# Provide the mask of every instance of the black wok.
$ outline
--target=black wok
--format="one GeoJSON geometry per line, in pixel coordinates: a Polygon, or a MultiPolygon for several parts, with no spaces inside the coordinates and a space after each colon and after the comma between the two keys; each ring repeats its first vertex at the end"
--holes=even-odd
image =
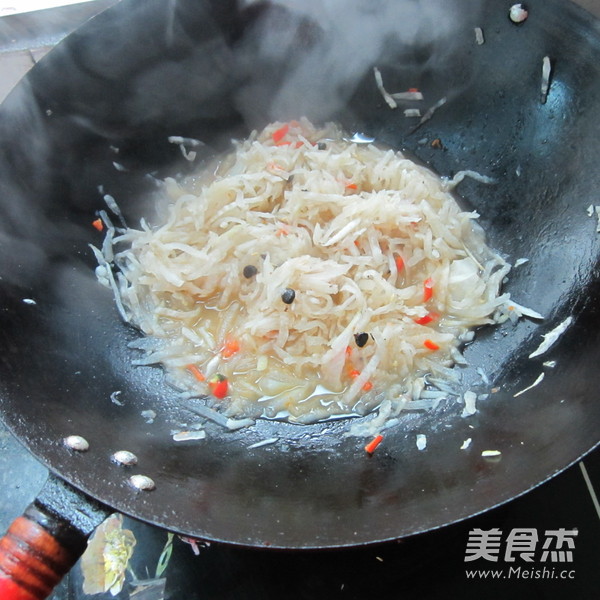
{"type": "Polygon", "coordinates": [[[0,335],[0,417],[33,454],[56,475],[27,516],[58,537],[64,547],[73,544],[72,561],[82,549],[81,539],[102,517],[104,505],[184,535],[242,545],[294,548],[340,547],[400,538],[464,519],[518,496],[569,466],[597,444],[600,408],[595,396],[600,383],[598,232],[586,208],[598,202],[596,118],[600,108],[600,37],[597,23],[579,7],[558,0],[530,2],[530,18],[519,27],[507,19],[508,3],[493,0],[464,3],[344,3],[345,10],[324,10],[319,2],[299,9],[268,4],[239,9],[234,2],[124,0],[71,35],[37,65],[8,98],[0,113],[1,288],[0,335]],[[456,403],[447,403],[432,413],[407,413],[370,459],[360,438],[345,437],[347,420],[303,426],[265,420],[233,433],[209,422],[207,440],[176,444],[170,432],[200,419],[192,406],[178,402],[157,368],[131,366],[136,353],[126,345],[139,335],[120,322],[110,293],[96,283],[90,243],[101,244],[101,237],[91,226],[106,192],[117,198],[128,222],[135,223],[146,210],[143,199],[154,187],[153,178],[184,172],[191,167],[167,136],[178,135],[203,140],[196,165],[228,148],[231,138],[245,136],[252,128],[303,115],[315,121],[338,120],[349,132],[363,132],[383,144],[406,150],[444,176],[467,167],[495,178],[494,186],[467,180],[457,188],[463,204],[478,211],[490,243],[511,261],[530,259],[512,273],[506,287],[516,301],[544,314],[544,322],[527,320],[481,331],[465,353],[470,365],[461,369],[464,391],[481,384],[482,369],[497,392],[481,403],[477,415],[464,420],[456,403]],[[422,127],[386,105],[373,80],[372,66],[378,66],[390,91],[420,87],[429,107],[444,96],[447,100],[422,127]],[[99,502],[70,525],[58,514],[68,491],[99,502]],[[536,359],[527,358],[546,334],[570,315],[574,321],[548,353],[536,359]],[[152,492],[136,492],[127,481],[132,473],[148,474],[157,486],[152,492]],[[135,468],[118,467],[109,457],[121,448],[134,452],[140,460],[135,468]],[[550,56],[553,74],[546,103],[541,100],[542,57],[550,56]],[[61,441],[71,433],[85,437],[91,445],[88,452],[70,452],[61,441]],[[427,434],[427,451],[416,449],[415,434],[427,434]],[[278,442],[252,450],[247,446],[270,437],[278,442]],[[484,29],[485,44],[475,44],[474,26],[484,29]],[[514,396],[543,374],[543,382],[520,396],[514,396]],[[502,451],[492,462],[481,455],[487,449],[502,451]],[[473,440],[467,451],[459,448],[468,437],[473,440]]]}

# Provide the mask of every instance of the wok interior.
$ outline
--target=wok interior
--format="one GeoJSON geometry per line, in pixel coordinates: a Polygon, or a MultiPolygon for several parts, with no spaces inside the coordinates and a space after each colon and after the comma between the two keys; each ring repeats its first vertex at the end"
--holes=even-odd
{"type": "Polygon", "coordinates": [[[518,495],[569,465],[596,444],[600,412],[594,395],[598,387],[598,236],[585,208],[596,201],[600,174],[596,167],[594,123],[599,108],[598,33],[584,12],[562,2],[534,2],[526,27],[513,27],[497,2],[481,2],[477,9],[436,29],[436,17],[460,14],[455,3],[383,3],[379,13],[365,9],[360,2],[344,3],[344,11],[266,4],[244,8],[228,2],[125,0],[74,33],[38,65],[7,100],[0,115],[2,154],[2,210],[1,416],[41,462],[84,491],[123,512],[188,535],[242,544],[290,547],[333,547],[397,538],[465,518],[518,495]],[[444,176],[468,168],[496,178],[494,186],[466,181],[457,188],[463,204],[478,211],[491,244],[511,261],[530,259],[511,273],[506,288],[515,300],[546,315],[543,324],[527,320],[481,331],[465,353],[471,365],[462,370],[464,391],[481,384],[481,369],[499,391],[480,404],[477,415],[463,420],[458,403],[450,402],[430,414],[407,413],[371,459],[365,455],[361,438],[345,437],[347,420],[300,427],[283,422],[259,421],[252,429],[229,432],[208,423],[206,441],[175,444],[170,433],[199,419],[189,408],[176,402],[159,369],[131,366],[135,352],[126,346],[138,334],[120,322],[110,293],[95,282],[90,244],[102,241],[90,225],[107,192],[116,198],[131,225],[149,210],[147,196],[155,189],[154,178],[188,171],[191,167],[167,136],[179,135],[204,141],[196,164],[227,149],[232,138],[245,137],[252,128],[304,115],[318,122],[336,120],[349,132],[362,131],[381,143],[406,151],[444,176]],[[373,80],[372,66],[379,66],[391,91],[417,86],[431,105],[442,96],[448,102],[414,133],[414,122],[386,105],[373,80]],[[137,470],[155,479],[156,491],[136,495],[126,481],[133,472],[116,466],[109,456],[122,448],[139,456],[137,470]],[[570,314],[575,321],[546,358],[528,359],[545,334],[570,314]],[[546,104],[540,102],[541,61],[546,54],[553,59],[553,78],[546,104]],[[68,434],[84,435],[92,447],[86,454],[70,454],[60,442],[68,434]],[[523,396],[513,396],[543,373],[543,382],[523,396]],[[427,434],[427,451],[416,450],[416,433],[427,434]],[[485,461],[482,450],[501,450],[501,459],[485,461]],[[473,27],[485,31],[485,45],[475,45],[473,27]],[[277,443],[250,450],[249,445],[273,437],[277,443]],[[557,360],[553,369],[542,366],[545,359],[557,360]],[[468,437],[473,440],[468,451],[459,449],[468,437]],[[430,146],[439,137],[444,149],[430,146]],[[141,413],[155,411],[154,421],[141,413]]]}

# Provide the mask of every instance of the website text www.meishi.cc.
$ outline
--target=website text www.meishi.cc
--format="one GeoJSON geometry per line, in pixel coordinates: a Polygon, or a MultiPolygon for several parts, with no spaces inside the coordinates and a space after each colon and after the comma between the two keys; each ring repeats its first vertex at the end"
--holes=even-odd
{"type": "Polygon", "coordinates": [[[539,531],[535,528],[514,528],[505,534],[498,528],[486,530],[476,528],[469,531],[464,560],[465,563],[478,563],[473,568],[464,570],[467,579],[536,579],[569,580],[575,579],[575,569],[572,568],[575,545],[575,540],[579,530],[562,528],[539,531]],[[498,568],[483,568],[482,561],[496,564],[498,568]],[[500,569],[500,562],[505,564],[500,569]]]}
{"type": "Polygon", "coordinates": [[[563,569],[549,568],[545,566],[541,568],[537,568],[518,566],[511,566],[505,569],[487,569],[465,570],[466,579],[488,579],[492,580],[497,579],[524,579],[561,580],[571,580],[575,579],[575,569],[563,569]]]}

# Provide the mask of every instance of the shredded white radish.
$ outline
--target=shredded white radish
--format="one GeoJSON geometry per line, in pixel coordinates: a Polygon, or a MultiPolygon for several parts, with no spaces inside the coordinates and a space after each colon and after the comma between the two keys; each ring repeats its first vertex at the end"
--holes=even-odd
{"type": "Polygon", "coordinates": [[[463,398],[465,406],[462,412],[462,417],[466,417],[471,416],[477,412],[476,404],[477,396],[474,392],[470,391],[464,392],[463,398]]]}
{"type": "Polygon", "coordinates": [[[530,385],[516,393],[515,393],[513,397],[517,397],[529,391],[538,385],[542,382],[545,376],[546,375],[542,372],[531,385],[530,385]]]}
{"type": "Polygon", "coordinates": [[[422,117],[419,122],[411,131],[411,133],[415,131],[425,123],[431,119],[436,111],[441,107],[447,102],[447,97],[442,97],[427,110],[422,117]]]}
{"type": "Polygon", "coordinates": [[[549,56],[544,56],[542,66],[541,96],[541,100],[542,104],[546,104],[549,89],[550,85],[551,67],[551,62],[549,56]]]}
{"type": "Polygon", "coordinates": [[[373,68],[376,84],[378,89],[382,95],[385,101],[391,109],[397,108],[397,104],[394,99],[386,90],[384,86],[382,76],[380,70],[376,67],[373,68]]]}
{"type": "Polygon", "coordinates": [[[185,430],[173,433],[172,437],[174,441],[179,442],[190,441],[194,441],[201,440],[206,438],[206,430],[193,431],[185,430]]]}
{"type": "Polygon", "coordinates": [[[518,313],[518,316],[525,316],[534,319],[538,320],[542,320],[545,318],[540,313],[534,310],[521,305],[515,302],[511,301],[506,304],[508,310],[518,313]]]}
{"type": "Polygon", "coordinates": [[[235,151],[191,178],[163,181],[159,196],[164,215],[158,224],[142,223],[140,229],[112,229],[104,251],[96,250],[99,280],[113,289],[120,313],[147,336],[147,342],[136,344],[145,354],[135,364],[163,364],[171,382],[190,397],[214,397],[214,409],[194,403],[194,411],[231,429],[249,425],[259,416],[305,422],[343,415],[365,414],[391,402],[387,417],[395,418],[404,408],[428,409],[445,399],[458,382],[453,364],[464,361],[459,348],[472,339],[474,327],[494,323],[511,297],[499,292],[510,266],[486,245],[482,229],[474,224],[478,214],[462,211],[447,188],[472,171],[464,171],[448,183],[398,152],[352,141],[334,124],[319,128],[305,120],[272,124],[235,145],[235,151]],[[218,394],[213,387],[225,379],[218,394]],[[116,280],[111,271],[116,265],[119,274],[116,280]]]}
{"type": "Polygon", "coordinates": [[[411,101],[423,101],[424,97],[421,91],[415,90],[408,90],[410,91],[403,92],[391,93],[390,95],[394,100],[411,101]]]}
{"type": "Polygon", "coordinates": [[[179,145],[183,144],[184,145],[188,145],[192,147],[196,147],[204,145],[204,143],[197,139],[188,137],[176,136],[169,136],[167,140],[171,143],[179,145]]]}
{"type": "Polygon", "coordinates": [[[529,358],[533,358],[547,352],[556,342],[562,334],[566,331],[573,321],[573,317],[569,316],[561,322],[561,323],[548,333],[542,336],[543,340],[536,350],[529,355],[529,358]]]}
{"type": "Polygon", "coordinates": [[[475,171],[471,170],[462,170],[456,173],[452,179],[443,178],[444,183],[447,189],[451,190],[464,180],[466,176],[477,181],[482,183],[489,184],[495,183],[495,180],[492,178],[481,174],[475,171]]]}
{"type": "Polygon", "coordinates": [[[118,218],[123,227],[127,227],[125,222],[121,211],[115,199],[112,195],[108,194],[104,194],[103,198],[107,206],[118,218]]]}
{"type": "Polygon", "coordinates": [[[274,437],[266,439],[265,439],[255,443],[248,446],[246,447],[249,449],[255,449],[276,443],[279,439],[280,438],[274,437]]]}

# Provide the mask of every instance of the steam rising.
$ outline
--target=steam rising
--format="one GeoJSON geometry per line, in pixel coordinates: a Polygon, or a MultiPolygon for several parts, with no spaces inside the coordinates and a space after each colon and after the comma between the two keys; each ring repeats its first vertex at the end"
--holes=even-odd
{"type": "MultiPolygon", "coordinates": [[[[162,167],[173,164],[185,171],[226,147],[230,140],[272,121],[306,116],[316,122],[338,120],[352,124],[360,111],[388,111],[373,81],[373,66],[380,68],[390,91],[399,92],[414,87],[440,88],[425,99],[424,110],[463,84],[465,67],[456,62],[455,50],[461,3],[457,0],[283,0],[276,2],[242,2],[236,9],[234,0],[203,2],[196,0],[124,0],[54,49],[13,92],[0,110],[1,157],[0,164],[0,285],[17,301],[47,293],[67,309],[84,313],[95,306],[97,292],[93,272],[94,259],[87,246],[97,233],[89,225],[104,206],[103,193],[113,196],[129,217],[149,174],[160,176],[162,167]],[[169,141],[174,136],[201,140],[194,163],[182,158],[180,149],[169,141]],[[65,275],[86,293],[74,297],[64,285],[65,275]]],[[[472,6],[469,18],[475,18],[472,6]]]]}
{"type": "MultiPolygon", "coordinates": [[[[343,108],[363,78],[369,76],[372,65],[385,65],[401,76],[408,70],[416,47],[428,48],[430,53],[421,66],[427,69],[443,64],[443,53],[450,49],[456,26],[456,15],[460,13],[456,2],[446,0],[410,1],[391,1],[337,0],[298,2],[287,0],[280,3],[304,18],[297,17],[281,32],[281,22],[271,14],[257,26],[257,36],[249,43],[258,43],[257,55],[267,57],[278,56],[282,36],[297,33],[302,23],[309,22],[314,34],[312,46],[306,48],[301,60],[296,61],[284,75],[280,87],[275,93],[269,118],[287,118],[299,114],[310,114],[313,119],[326,119],[343,108]],[[398,52],[406,54],[407,65],[399,61],[398,52]],[[274,36],[268,34],[274,30],[280,32],[274,36]]],[[[407,88],[413,86],[407,77],[405,84],[407,88]]]]}
{"type": "MultiPolygon", "coordinates": [[[[237,49],[238,64],[247,63],[248,71],[259,65],[269,66],[263,72],[255,71],[249,84],[243,85],[238,97],[238,107],[248,120],[268,121],[290,119],[303,114],[316,121],[328,119],[341,112],[364,79],[371,76],[372,66],[380,66],[393,74],[396,81],[407,88],[418,85],[423,75],[430,76],[435,73],[443,80],[453,58],[453,51],[463,3],[452,0],[382,0],[378,2],[363,0],[310,0],[303,2],[280,0],[253,24],[237,49]]],[[[477,11],[472,8],[468,18],[475,18],[477,11]]]]}
{"type": "Polygon", "coordinates": [[[40,180],[46,176],[47,153],[49,148],[44,139],[25,133],[27,137],[27,149],[21,144],[15,144],[10,132],[15,131],[43,130],[40,113],[31,99],[31,92],[28,84],[24,81],[12,94],[11,101],[4,104],[2,117],[6,117],[0,121],[0,137],[2,141],[0,171],[0,284],[21,285],[29,285],[36,280],[45,264],[47,255],[44,242],[53,227],[40,211],[36,200],[41,191],[40,180]],[[26,175],[22,170],[31,170],[31,174],[26,175]]]}

